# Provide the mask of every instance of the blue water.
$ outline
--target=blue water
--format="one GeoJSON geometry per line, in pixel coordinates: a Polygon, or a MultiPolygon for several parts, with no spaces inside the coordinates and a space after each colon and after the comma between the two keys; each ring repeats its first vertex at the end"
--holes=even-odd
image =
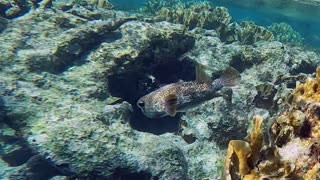
{"type": "Polygon", "coordinates": [[[234,3],[231,1],[225,1],[223,2],[214,2],[215,5],[227,7],[233,19],[233,21],[238,22],[246,20],[250,20],[255,22],[256,24],[264,26],[269,26],[273,23],[279,23],[283,22],[287,23],[305,39],[305,44],[308,45],[319,48],[320,46],[320,19],[318,18],[320,14],[320,7],[312,6],[301,6],[298,8],[284,8],[264,6],[243,6],[238,3],[234,3]]]}
{"type": "MultiPolygon", "coordinates": [[[[283,4],[277,5],[259,3],[259,0],[247,0],[239,2],[240,1],[224,0],[211,0],[209,2],[216,6],[222,6],[227,7],[232,17],[232,22],[240,22],[246,20],[254,21],[257,24],[263,26],[269,26],[273,23],[279,23],[284,22],[288,24],[303,37],[305,41],[305,45],[317,48],[320,48],[320,19],[317,17],[320,17],[320,7],[313,5],[304,5],[296,3],[290,3],[289,5],[283,4]]],[[[146,0],[113,0],[109,2],[115,3],[116,8],[127,10],[137,9],[143,6],[146,0]]]]}

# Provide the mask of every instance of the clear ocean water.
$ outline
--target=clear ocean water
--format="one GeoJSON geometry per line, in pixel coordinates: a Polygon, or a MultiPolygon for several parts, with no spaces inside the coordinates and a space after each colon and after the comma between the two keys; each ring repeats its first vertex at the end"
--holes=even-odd
{"type": "MultiPolygon", "coordinates": [[[[275,0],[270,1],[248,0],[243,1],[239,2],[231,0],[216,0],[214,1],[206,1],[218,6],[223,6],[228,8],[229,12],[232,17],[232,22],[240,22],[246,20],[254,21],[257,24],[263,26],[269,26],[275,23],[279,23],[284,22],[289,24],[293,29],[301,34],[305,40],[306,44],[313,47],[319,47],[320,42],[320,25],[319,18],[320,14],[318,1],[282,1],[279,2],[275,0]]],[[[121,0],[117,1],[111,1],[117,8],[125,10],[131,10],[137,8],[137,9],[142,7],[146,1],[125,0],[121,0]]]]}
{"type": "Polygon", "coordinates": [[[101,180],[194,180],[283,179],[320,180],[320,0],[150,0],[0,0],[0,179],[27,180],[101,180]]]}

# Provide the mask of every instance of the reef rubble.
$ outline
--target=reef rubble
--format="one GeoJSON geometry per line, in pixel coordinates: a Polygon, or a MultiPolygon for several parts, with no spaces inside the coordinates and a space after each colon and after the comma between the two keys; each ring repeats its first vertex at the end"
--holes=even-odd
{"type": "MultiPolygon", "coordinates": [[[[229,141],[233,139],[243,139],[254,115],[260,115],[264,120],[262,125],[258,117],[253,125],[256,129],[248,142],[249,146],[255,146],[261,138],[260,127],[264,130],[266,124],[271,124],[271,117],[290,106],[289,95],[293,90],[295,81],[305,81],[318,91],[318,87],[307,80],[307,75],[313,72],[320,62],[319,54],[301,47],[288,45],[273,40],[272,34],[264,28],[249,22],[238,24],[230,23],[230,16],[225,8],[207,8],[206,15],[214,19],[203,19],[186,29],[185,21],[171,20],[147,20],[131,14],[106,8],[95,8],[98,5],[66,3],[55,1],[50,6],[35,8],[22,15],[12,17],[1,30],[0,39],[0,89],[2,101],[0,101],[0,120],[1,124],[0,145],[8,150],[0,153],[5,165],[5,177],[21,177],[29,173],[31,178],[45,178],[66,176],[76,178],[194,179],[219,179],[224,171],[223,157],[229,141]],[[225,96],[213,99],[186,113],[179,114],[173,118],[149,119],[143,116],[136,105],[136,99],[164,84],[181,80],[190,81],[195,79],[195,70],[198,63],[207,67],[206,73],[215,79],[226,67],[231,66],[240,71],[242,79],[239,86],[232,91],[224,89],[225,96]],[[47,177],[34,169],[39,166],[47,167],[47,177]],[[225,18],[217,20],[218,14],[223,14],[225,18]],[[25,154],[25,159],[20,158],[18,154],[25,154]],[[259,133],[258,140],[253,138],[259,133]],[[16,158],[20,162],[12,162],[16,158]],[[213,22],[214,26],[208,27],[213,22]]],[[[294,140],[304,127],[300,120],[307,117],[304,113],[315,112],[311,117],[316,120],[317,108],[315,103],[307,104],[306,109],[292,110],[289,120],[296,116],[299,120],[290,127],[280,118],[273,127],[287,126],[287,132],[276,131],[272,134],[277,141],[276,145],[286,147],[285,141],[294,140]]],[[[203,16],[195,6],[188,9],[180,9],[197,17],[203,16]]],[[[316,98],[307,89],[294,92],[304,94],[302,99],[316,98]]],[[[233,149],[237,149],[240,141],[231,141],[233,149]]],[[[318,153],[318,144],[312,146],[313,154],[318,153]]],[[[258,147],[251,161],[256,161],[258,147]]],[[[315,164],[314,155],[310,159],[310,164],[315,164]]],[[[313,169],[301,169],[316,172],[316,164],[313,169]]],[[[313,130],[307,136],[316,135],[313,130]]],[[[318,121],[309,121],[312,126],[318,121]]],[[[294,97],[294,102],[302,103],[294,97]]],[[[0,17],[7,18],[2,12],[0,17]]]]}

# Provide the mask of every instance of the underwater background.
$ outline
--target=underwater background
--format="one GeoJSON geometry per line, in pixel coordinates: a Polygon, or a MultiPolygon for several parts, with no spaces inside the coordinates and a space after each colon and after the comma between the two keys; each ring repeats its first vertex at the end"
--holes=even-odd
{"type": "Polygon", "coordinates": [[[315,180],[320,178],[320,0],[314,0],[241,0],[216,0],[212,1],[192,0],[17,0],[0,0],[0,179],[116,179],[133,180],[147,179],[277,179],[281,178],[315,180]],[[207,76],[212,80],[218,79],[229,66],[240,72],[241,80],[236,87],[222,88],[215,96],[185,112],[179,112],[174,117],[168,116],[149,119],[137,102],[141,97],[169,84],[185,81],[196,81],[200,76],[198,70],[203,70],[202,75],[207,76]]]}

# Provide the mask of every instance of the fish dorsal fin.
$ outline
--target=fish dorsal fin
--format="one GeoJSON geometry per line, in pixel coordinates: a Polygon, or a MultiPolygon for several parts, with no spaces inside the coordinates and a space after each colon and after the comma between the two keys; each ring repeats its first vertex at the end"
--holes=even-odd
{"type": "Polygon", "coordinates": [[[174,117],[176,113],[177,107],[177,96],[173,94],[171,94],[165,97],[165,110],[168,115],[172,117],[174,117]]]}
{"type": "Polygon", "coordinates": [[[211,81],[210,77],[205,73],[205,71],[206,67],[204,65],[200,64],[199,63],[196,67],[196,81],[200,83],[207,83],[211,81]]]}

